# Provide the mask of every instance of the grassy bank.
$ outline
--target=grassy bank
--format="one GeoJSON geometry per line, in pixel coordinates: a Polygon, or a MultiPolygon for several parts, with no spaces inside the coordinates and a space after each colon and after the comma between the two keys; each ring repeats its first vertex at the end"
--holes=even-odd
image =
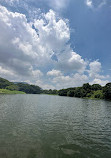
{"type": "Polygon", "coordinates": [[[0,89],[0,94],[25,94],[25,92],[19,91],[13,91],[5,89],[0,89]]]}

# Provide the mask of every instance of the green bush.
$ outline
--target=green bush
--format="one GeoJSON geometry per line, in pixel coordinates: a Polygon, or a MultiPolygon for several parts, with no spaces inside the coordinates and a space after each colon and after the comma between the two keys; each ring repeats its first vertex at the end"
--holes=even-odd
{"type": "Polygon", "coordinates": [[[18,91],[19,89],[17,85],[9,85],[11,86],[7,86],[6,89],[13,91],[14,90],[18,91]]]}
{"type": "Polygon", "coordinates": [[[103,88],[104,98],[106,99],[110,99],[111,101],[111,83],[107,83],[105,87],[103,88]]]}
{"type": "Polygon", "coordinates": [[[98,91],[94,91],[91,97],[91,98],[95,98],[102,99],[104,98],[103,93],[103,91],[101,90],[96,90],[98,91]]]}
{"type": "Polygon", "coordinates": [[[98,84],[94,84],[91,86],[91,90],[95,91],[100,90],[102,90],[102,86],[98,84]]]}
{"type": "Polygon", "coordinates": [[[75,91],[73,90],[71,90],[67,92],[67,96],[72,97],[74,97],[75,91]]]}

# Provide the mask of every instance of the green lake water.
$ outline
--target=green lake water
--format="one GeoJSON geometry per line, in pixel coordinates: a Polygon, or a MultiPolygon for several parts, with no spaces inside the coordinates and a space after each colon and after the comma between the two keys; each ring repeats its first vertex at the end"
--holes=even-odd
{"type": "Polygon", "coordinates": [[[111,158],[111,102],[108,101],[98,100],[81,99],[75,98],[65,97],[46,95],[0,95],[0,158],[111,158]]]}

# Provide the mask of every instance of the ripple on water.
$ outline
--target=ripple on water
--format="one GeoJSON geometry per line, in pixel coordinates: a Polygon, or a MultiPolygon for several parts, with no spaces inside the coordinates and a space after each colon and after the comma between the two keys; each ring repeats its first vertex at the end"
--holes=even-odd
{"type": "Polygon", "coordinates": [[[39,95],[0,95],[0,158],[77,158],[111,158],[111,102],[104,101],[100,100],[91,100],[72,98],[55,96],[39,95]]]}

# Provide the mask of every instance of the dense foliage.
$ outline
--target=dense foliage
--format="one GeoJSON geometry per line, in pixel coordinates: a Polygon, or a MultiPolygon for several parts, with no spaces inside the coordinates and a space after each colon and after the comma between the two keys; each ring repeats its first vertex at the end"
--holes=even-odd
{"type": "Polygon", "coordinates": [[[106,99],[110,99],[111,101],[111,83],[107,83],[105,87],[103,88],[104,98],[106,99]]]}
{"type": "Polygon", "coordinates": [[[0,79],[0,89],[5,89],[13,91],[20,91],[31,94],[39,94],[43,91],[42,90],[39,86],[31,85],[24,83],[17,83],[9,82],[8,80],[1,78],[0,79]]]}
{"type": "Polygon", "coordinates": [[[29,94],[40,94],[42,90],[39,86],[32,85],[21,83],[17,83],[18,89],[20,91],[22,91],[29,94]]]}
{"type": "Polygon", "coordinates": [[[97,84],[89,85],[91,84],[87,83],[85,85],[84,83],[82,87],[69,88],[67,89],[62,89],[58,91],[58,95],[63,96],[75,97],[82,98],[90,98],[95,99],[93,98],[102,99],[107,99],[111,100],[111,83],[106,84],[106,86],[102,87],[101,85],[97,84]]]}
{"type": "Polygon", "coordinates": [[[42,90],[43,95],[44,94],[48,94],[57,95],[58,93],[58,91],[57,90],[53,90],[49,89],[50,90],[42,90]]]}
{"type": "Polygon", "coordinates": [[[5,89],[7,87],[12,85],[14,83],[12,83],[7,80],[3,78],[0,78],[0,89],[5,89]]]}

